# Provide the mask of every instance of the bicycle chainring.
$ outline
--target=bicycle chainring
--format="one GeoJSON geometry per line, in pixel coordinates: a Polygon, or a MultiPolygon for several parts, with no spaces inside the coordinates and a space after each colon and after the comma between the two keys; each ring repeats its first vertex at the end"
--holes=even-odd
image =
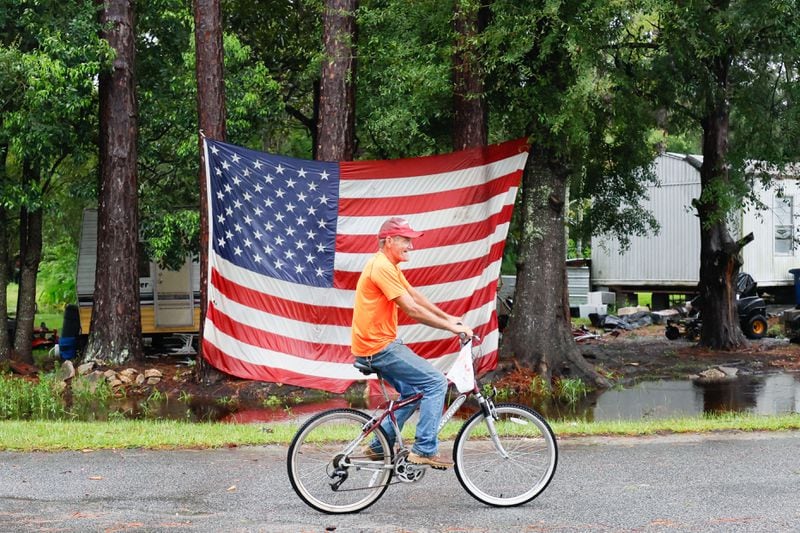
{"type": "Polygon", "coordinates": [[[406,450],[402,450],[395,456],[394,465],[394,475],[404,483],[412,483],[420,480],[425,475],[426,467],[412,464],[407,461],[408,451],[406,450]]]}

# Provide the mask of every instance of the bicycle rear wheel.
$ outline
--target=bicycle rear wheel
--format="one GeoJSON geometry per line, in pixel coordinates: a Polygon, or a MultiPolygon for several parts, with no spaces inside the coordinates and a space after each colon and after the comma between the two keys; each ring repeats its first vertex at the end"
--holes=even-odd
{"type": "Polygon", "coordinates": [[[392,453],[385,433],[379,426],[367,438],[362,438],[363,426],[370,418],[362,412],[350,409],[337,409],[318,414],[309,420],[300,428],[290,444],[287,457],[287,470],[293,489],[306,504],[319,511],[332,514],[357,512],[375,503],[384,493],[392,476],[392,453]],[[362,454],[362,445],[371,441],[374,434],[385,452],[381,460],[371,460],[362,454]],[[347,455],[343,453],[350,444],[354,444],[354,451],[347,455]]]}
{"type": "Polygon", "coordinates": [[[506,507],[521,505],[537,497],[547,486],[554,476],[558,455],[555,437],[547,422],[534,410],[518,404],[498,404],[495,409],[497,415],[494,425],[500,445],[508,457],[503,456],[490,436],[487,421],[482,412],[477,413],[467,420],[456,438],[453,455],[458,480],[467,492],[480,501],[493,506],[506,507]]]}

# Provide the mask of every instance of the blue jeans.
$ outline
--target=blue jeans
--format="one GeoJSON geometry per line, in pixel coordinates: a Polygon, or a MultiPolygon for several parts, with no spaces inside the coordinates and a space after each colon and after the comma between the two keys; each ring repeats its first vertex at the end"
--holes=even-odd
{"type": "MultiPolygon", "coordinates": [[[[437,454],[438,444],[438,427],[442,416],[444,401],[447,389],[447,381],[443,374],[426,360],[416,354],[398,339],[370,358],[357,358],[361,362],[381,372],[384,379],[400,394],[400,398],[404,399],[420,392],[424,395],[422,400],[404,407],[394,413],[400,430],[418,405],[420,409],[419,422],[416,429],[416,439],[411,451],[422,456],[431,456],[437,454]]],[[[393,448],[396,438],[395,429],[388,416],[381,425],[389,438],[389,443],[393,448]]],[[[381,451],[376,439],[370,445],[377,451],[381,451]]]]}

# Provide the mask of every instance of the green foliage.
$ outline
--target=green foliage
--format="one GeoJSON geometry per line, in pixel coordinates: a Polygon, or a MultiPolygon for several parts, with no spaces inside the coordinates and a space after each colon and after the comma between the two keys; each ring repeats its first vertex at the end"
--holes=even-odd
{"type": "Polygon", "coordinates": [[[55,387],[56,381],[53,374],[40,375],[38,382],[33,382],[8,376],[0,373],[0,420],[21,419],[52,419],[62,417],[65,411],[62,397],[55,387]]]}
{"type": "Polygon", "coordinates": [[[681,5],[666,1],[655,3],[659,16],[658,48],[652,62],[652,70],[643,74],[653,80],[653,91],[658,97],[658,104],[668,110],[672,130],[687,132],[696,139],[697,130],[707,126],[713,114],[723,112],[731,117],[725,133],[727,153],[721,153],[730,175],[718,172],[703,184],[701,200],[708,209],[701,215],[705,224],[722,220],[733,210],[754,201],[748,169],[754,159],[768,164],[754,171],[764,180],[768,180],[767,165],[779,169],[800,157],[800,146],[797,142],[798,114],[797,54],[800,49],[800,14],[793,3],[782,0],[739,0],[718,5],[715,9],[709,9],[706,1],[681,5]]]}
{"type": "Polygon", "coordinates": [[[75,376],[71,381],[72,405],[69,413],[72,418],[83,420],[95,420],[100,415],[107,412],[110,402],[113,397],[113,392],[111,387],[105,379],[95,381],[86,376],[75,376]]]}
{"type": "Polygon", "coordinates": [[[46,310],[63,311],[65,304],[77,302],[76,286],[77,250],[75,243],[65,237],[61,242],[45,248],[43,259],[37,280],[38,291],[37,300],[40,310],[46,310]]]}
{"type": "Polygon", "coordinates": [[[418,2],[388,1],[365,2],[358,11],[359,39],[359,63],[357,97],[357,107],[359,148],[367,158],[392,158],[425,155],[449,150],[452,145],[451,136],[452,99],[451,62],[453,35],[451,28],[452,3],[433,0],[423,0],[418,2]]]}
{"type": "Polygon", "coordinates": [[[570,405],[574,405],[588,394],[591,389],[581,379],[571,378],[563,378],[563,377],[556,380],[554,390],[554,395],[560,400],[570,405]]]}
{"type": "Polygon", "coordinates": [[[491,124],[495,137],[504,138],[527,135],[539,153],[546,153],[569,173],[570,198],[577,208],[569,219],[571,237],[588,243],[591,234],[613,234],[625,245],[631,235],[648,233],[658,228],[654,218],[640,207],[639,201],[654,178],[651,166],[656,151],[649,138],[655,122],[651,104],[642,97],[644,81],[626,75],[626,68],[639,68],[646,60],[645,50],[624,49],[625,42],[646,31],[643,13],[635,11],[635,6],[625,2],[583,3],[498,0],[492,3],[492,20],[482,37],[485,48],[484,64],[487,74],[487,94],[492,109],[491,124]]]}
{"type": "Polygon", "coordinates": [[[187,254],[199,255],[199,212],[195,210],[179,210],[170,212],[162,212],[158,217],[154,215],[143,219],[141,223],[141,231],[148,257],[158,263],[160,267],[178,271],[185,263],[187,254]]]}

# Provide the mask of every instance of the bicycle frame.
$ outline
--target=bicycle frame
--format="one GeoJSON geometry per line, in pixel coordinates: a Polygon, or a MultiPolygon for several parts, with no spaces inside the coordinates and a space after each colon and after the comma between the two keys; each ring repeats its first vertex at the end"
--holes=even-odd
{"type": "MultiPolygon", "coordinates": [[[[361,435],[346,447],[344,452],[347,456],[352,453],[360,442],[379,426],[388,416],[395,430],[396,440],[396,447],[401,450],[405,448],[400,429],[395,416],[396,411],[419,401],[423,398],[423,393],[418,393],[403,400],[390,400],[382,378],[378,378],[383,395],[386,401],[376,408],[370,420],[363,426],[361,435]],[[379,411],[380,415],[376,415],[379,411]]],[[[461,393],[453,400],[441,418],[437,431],[438,434],[470,396],[474,396],[480,409],[484,415],[490,437],[495,447],[505,460],[509,457],[499,440],[494,424],[495,415],[493,402],[488,398],[484,397],[480,390],[476,381],[475,385],[472,391],[461,393]]]]}

